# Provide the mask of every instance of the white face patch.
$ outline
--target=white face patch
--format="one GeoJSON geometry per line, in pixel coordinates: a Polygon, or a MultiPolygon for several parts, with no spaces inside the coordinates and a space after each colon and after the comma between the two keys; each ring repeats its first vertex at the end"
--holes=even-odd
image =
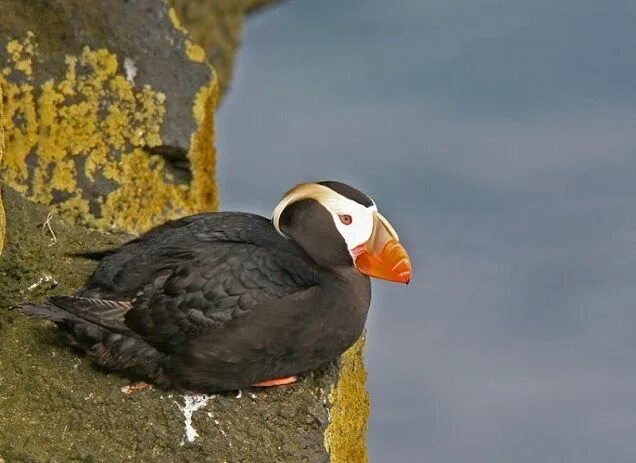
{"type": "Polygon", "coordinates": [[[279,219],[284,209],[291,203],[304,199],[315,199],[330,212],[336,227],[344,239],[350,252],[358,246],[367,242],[371,236],[374,224],[374,214],[377,210],[375,203],[367,207],[340,194],[323,185],[309,183],[299,185],[288,192],[279,203],[274,211],[272,219],[274,226],[278,232],[284,236],[279,226],[279,219]],[[351,221],[345,220],[348,224],[343,223],[342,216],[350,216],[351,221]]]}
{"type": "Polygon", "coordinates": [[[336,196],[327,203],[321,203],[331,214],[337,229],[343,237],[350,252],[358,246],[367,242],[371,236],[374,224],[374,211],[377,211],[375,204],[367,207],[336,193],[336,196]],[[351,220],[349,224],[344,223],[340,216],[350,216],[351,220]]]}

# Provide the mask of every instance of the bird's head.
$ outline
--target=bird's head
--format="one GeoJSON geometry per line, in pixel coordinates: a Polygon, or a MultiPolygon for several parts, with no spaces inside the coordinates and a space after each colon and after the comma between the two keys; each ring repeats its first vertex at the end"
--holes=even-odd
{"type": "Polygon", "coordinates": [[[318,264],[330,267],[353,265],[361,272],[369,276],[395,282],[408,283],[411,277],[411,266],[409,257],[399,240],[397,233],[385,217],[378,212],[375,202],[365,194],[346,184],[333,181],[320,181],[322,182],[300,184],[288,191],[275,208],[272,219],[274,227],[282,235],[297,242],[318,264]]]}

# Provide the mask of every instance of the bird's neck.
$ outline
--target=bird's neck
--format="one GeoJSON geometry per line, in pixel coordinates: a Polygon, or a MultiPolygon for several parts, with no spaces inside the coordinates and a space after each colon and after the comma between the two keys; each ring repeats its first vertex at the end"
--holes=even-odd
{"type": "Polygon", "coordinates": [[[371,297],[371,285],[369,277],[361,273],[354,266],[342,266],[327,270],[333,276],[330,278],[325,278],[325,289],[330,296],[337,299],[338,305],[342,305],[349,306],[351,310],[366,313],[369,308],[371,297]]]}

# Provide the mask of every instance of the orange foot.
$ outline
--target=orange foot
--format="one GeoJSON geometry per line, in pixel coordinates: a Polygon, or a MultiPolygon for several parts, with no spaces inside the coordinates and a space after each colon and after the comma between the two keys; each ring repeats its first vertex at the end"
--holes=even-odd
{"type": "Polygon", "coordinates": [[[286,377],[273,379],[257,383],[252,386],[256,387],[264,387],[284,385],[293,383],[297,380],[297,376],[286,377]]]}

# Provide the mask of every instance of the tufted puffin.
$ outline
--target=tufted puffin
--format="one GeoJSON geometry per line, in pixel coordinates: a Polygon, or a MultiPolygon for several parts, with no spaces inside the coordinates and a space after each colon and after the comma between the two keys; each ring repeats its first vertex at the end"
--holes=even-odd
{"type": "Polygon", "coordinates": [[[270,219],[250,213],[232,212],[203,213],[168,222],[117,248],[83,255],[100,261],[97,268],[77,294],[53,297],[43,304],[23,304],[19,308],[30,317],[51,320],[59,327],[65,341],[102,367],[164,387],[199,392],[218,392],[254,386],[273,386],[294,382],[297,375],[335,360],[359,338],[365,324],[371,297],[370,277],[408,284],[411,274],[410,260],[393,227],[378,211],[373,199],[347,184],[333,181],[299,184],[284,195],[270,219]]]}

